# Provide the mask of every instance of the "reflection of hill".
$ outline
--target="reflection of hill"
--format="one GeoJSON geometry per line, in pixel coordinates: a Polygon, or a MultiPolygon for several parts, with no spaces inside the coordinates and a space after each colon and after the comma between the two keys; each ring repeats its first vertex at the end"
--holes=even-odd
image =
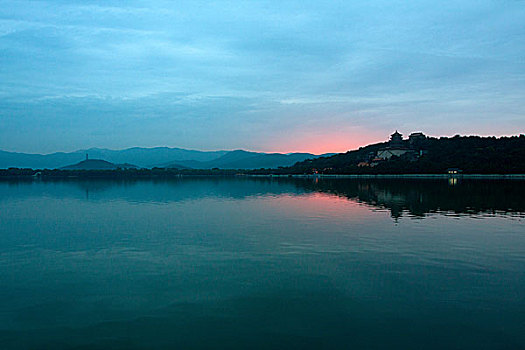
{"type": "Polygon", "coordinates": [[[18,197],[32,197],[39,196],[60,197],[95,200],[120,200],[134,202],[156,202],[163,203],[206,198],[224,198],[241,199],[252,196],[271,195],[294,194],[304,193],[305,189],[296,187],[294,182],[275,181],[269,178],[207,177],[180,177],[168,179],[100,179],[63,179],[45,180],[36,182],[25,180],[0,181],[0,200],[12,194],[12,187],[17,186],[16,192],[18,197]],[[41,187],[37,184],[46,184],[41,187]]]}
{"type": "Polygon", "coordinates": [[[394,217],[400,217],[405,211],[414,216],[423,217],[428,213],[449,212],[460,214],[472,214],[502,212],[507,213],[525,213],[525,182],[519,181],[497,181],[465,180],[458,183],[450,183],[445,180],[367,179],[336,180],[324,179],[316,183],[309,183],[304,186],[320,192],[331,193],[371,205],[376,207],[389,209],[394,217]]]}
{"type": "Polygon", "coordinates": [[[378,179],[313,179],[233,177],[179,177],[174,179],[125,180],[91,179],[70,179],[34,181],[30,180],[22,180],[0,181],[0,200],[15,195],[19,197],[60,197],[106,201],[117,200],[133,202],[156,202],[163,203],[206,198],[224,198],[241,199],[260,196],[300,195],[311,192],[320,192],[332,194],[369,205],[376,208],[385,208],[391,211],[392,216],[396,218],[406,214],[423,218],[429,213],[452,213],[469,215],[480,214],[503,213],[524,215],[525,211],[525,181],[466,180],[451,184],[446,180],[378,179]]]}

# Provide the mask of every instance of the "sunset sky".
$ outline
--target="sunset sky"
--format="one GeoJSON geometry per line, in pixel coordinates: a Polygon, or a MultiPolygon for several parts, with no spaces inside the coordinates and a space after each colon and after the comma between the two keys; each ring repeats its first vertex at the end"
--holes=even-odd
{"type": "Polygon", "coordinates": [[[93,147],[118,149],[136,146],[146,147],[165,146],[205,150],[226,149],[285,152],[302,151],[317,153],[343,151],[386,139],[396,129],[406,135],[416,130],[437,136],[458,134],[511,135],[525,132],[525,1],[514,0],[408,1],[197,1],[122,1],[50,0],[46,1],[0,0],[0,150],[45,153],[93,147]]]}

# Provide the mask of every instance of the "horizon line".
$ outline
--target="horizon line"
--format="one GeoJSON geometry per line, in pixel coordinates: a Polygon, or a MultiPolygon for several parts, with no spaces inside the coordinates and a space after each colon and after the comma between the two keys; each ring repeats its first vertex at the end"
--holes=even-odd
{"type": "MultiPolygon", "coordinates": [[[[233,148],[229,149],[225,148],[221,149],[210,149],[206,150],[193,148],[186,148],[178,146],[169,146],[165,145],[151,146],[132,146],[120,148],[108,148],[95,146],[87,148],[80,148],[67,151],[61,150],[43,153],[18,151],[16,150],[0,149],[1,153],[2,152],[37,155],[48,155],[60,153],[69,153],[84,152],[94,150],[123,151],[133,149],[157,149],[161,148],[174,149],[178,149],[187,151],[204,152],[225,152],[242,151],[258,153],[275,154],[283,154],[306,153],[316,155],[320,155],[334,153],[343,153],[378,143],[388,142],[388,139],[385,139],[358,146],[355,148],[349,148],[343,151],[336,150],[327,152],[316,153],[316,152],[300,150],[288,151],[271,151],[257,150],[245,148],[233,148]]],[[[519,137],[525,134],[525,133],[492,135],[486,134],[470,134],[466,135],[456,134],[450,136],[448,135],[441,135],[437,136],[431,135],[427,135],[421,131],[414,131],[409,134],[420,132],[431,138],[452,138],[456,136],[465,137],[494,137],[498,138],[511,137],[519,137]]],[[[394,132],[399,132],[399,129],[395,129],[394,132]]],[[[403,135],[407,134],[401,133],[403,135]]]]}

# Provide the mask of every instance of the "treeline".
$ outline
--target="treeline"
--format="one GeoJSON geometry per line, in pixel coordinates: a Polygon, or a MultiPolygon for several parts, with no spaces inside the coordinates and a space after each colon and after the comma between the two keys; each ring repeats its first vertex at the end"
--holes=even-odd
{"type": "Polygon", "coordinates": [[[407,148],[411,147],[417,152],[422,151],[422,155],[416,158],[412,157],[394,157],[390,160],[378,162],[376,166],[358,166],[358,164],[369,161],[370,155],[387,146],[386,143],[376,144],[333,156],[300,162],[289,168],[279,170],[285,173],[300,174],[316,172],[328,174],[427,174],[444,173],[450,168],[457,168],[468,174],[508,174],[525,173],[525,135],[498,138],[494,137],[462,136],[435,138],[429,137],[421,141],[415,146],[404,141],[407,148]]]}
{"type": "Polygon", "coordinates": [[[404,140],[404,146],[411,149],[421,156],[393,157],[387,161],[376,162],[373,167],[369,165],[377,151],[388,146],[388,143],[380,143],[363,147],[357,150],[335,155],[330,157],[323,157],[299,162],[290,167],[281,167],[277,169],[257,169],[253,170],[233,169],[187,169],[165,168],[140,169],[92,170],[44,170],[22,169],[13,168],[0,170],[0,177],[22,177],[39,176],[57,178],[67,177],[100,178],[124,178],[169,177],[187,175],[203,176],[218,175],[222,176],[245,175],[266,175],[270,174],[285,175],[321,173],[322,174],[439,174],[444,173],[450,168],[458,168],[465,174],[525,174],[525,135],[498,138],[494,137],[460,136],[435,138],[429,137],[419,141],[416,146],[404,140]]]}
{"type": "Polygon", "coordinates": [[[232,176],[238,174],[239,170],[225,169],[182,169],[164,168],[142,169],[126,169],[104,170],[82,170],[36,169],[27,169],[12,168],[8,169],[0,169],[0,178],[40,178],[38,177],[47,178],[114,178],[118,179],[137,178],[167,178],[184,175],[207,176],[217,175],[222,176],[232,176]]]}

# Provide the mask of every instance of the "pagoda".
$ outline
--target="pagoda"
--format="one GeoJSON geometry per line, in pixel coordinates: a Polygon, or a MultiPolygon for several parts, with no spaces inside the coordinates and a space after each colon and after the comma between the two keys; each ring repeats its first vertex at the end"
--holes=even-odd
{"type": "Polygon", "coordinates": [[[413,151],[405,147],[403,139],[402,134],[396,130],[391,136],[387,147],[385,148],[379,149],[373,163],[384,160],[388,160],[394,156],[399,157],[407,153],[413,153],[413,151]]]}
{"type": "Polygon", "coordinates": [[[403,138],[401,132],[400,134],[397,130],[390,136],[389,147],[392,148],[404,148],[403,145],[403,138]]]}

